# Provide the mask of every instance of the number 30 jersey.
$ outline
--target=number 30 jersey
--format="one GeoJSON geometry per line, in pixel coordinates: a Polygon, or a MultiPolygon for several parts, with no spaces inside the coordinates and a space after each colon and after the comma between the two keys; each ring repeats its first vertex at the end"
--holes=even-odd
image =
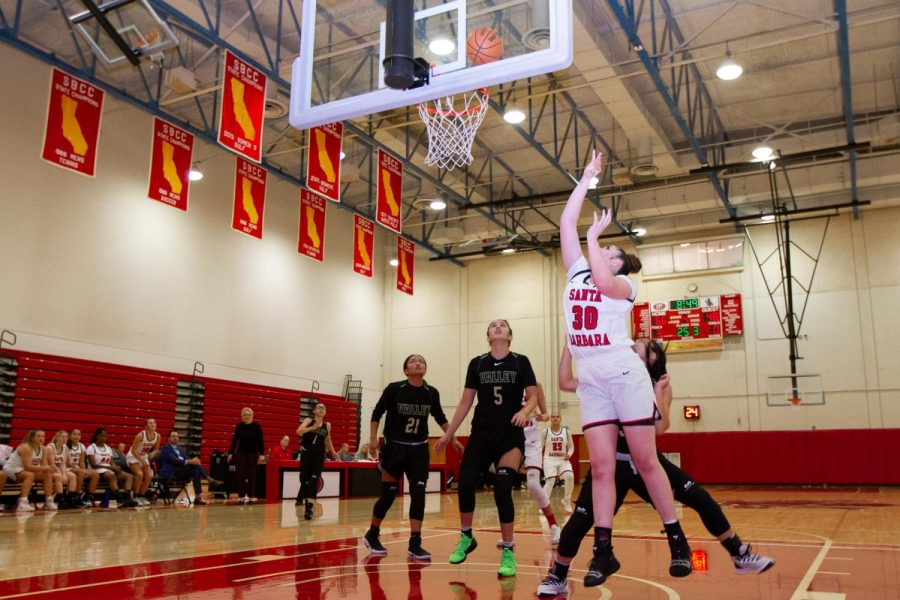
{"type": "Polygon", "coordinates": [[[600,293],[593,281],[590,268],[583,255],[568,270],[563,302],[567,329],[567,344],[571,355],[576,361],[610,355],[626,350],[632,352],[633,342],[629,335],[626,320],[632,310],[637,288],[631,279],[623,275],[616,276],[626,280],[630,285],[632,292],[630,299],[612,299],[600,293]]]}
{"type": "Polygon", "coordinates": [[[431,415],[441,427],[448,422],[442,409],[438,390],[426,384],[414,386],[405,381],[397,381],[389,384],[384,390],[373,412],[371,422],[379,422],[382,416],[386,415],[384,430],[385,440],[407,444],[419,444],[426,443],[428,439],[428,419],[431,415]]]}

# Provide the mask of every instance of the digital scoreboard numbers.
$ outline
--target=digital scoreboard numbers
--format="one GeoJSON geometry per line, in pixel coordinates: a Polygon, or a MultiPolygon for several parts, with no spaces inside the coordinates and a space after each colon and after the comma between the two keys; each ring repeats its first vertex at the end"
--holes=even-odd
{"type": "Polygon", "coordinates": [[[723,336],[742,334],[742,320],[740,294],[730,294],[719,296],[706,296],[639,303],[635,304],[632,316],[634,337],[650,337],[668,342],[668,350],[689,350],[720,349],[724,347],[723,336]]]}

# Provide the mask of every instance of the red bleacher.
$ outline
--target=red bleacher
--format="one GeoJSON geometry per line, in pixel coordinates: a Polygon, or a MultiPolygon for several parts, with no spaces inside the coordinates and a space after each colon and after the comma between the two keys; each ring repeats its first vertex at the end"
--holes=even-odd
{"type": "Polygon", "coordinates": [[[16,445],[30,429],[44,429],[48,440],[59,430],[82,429],[83,443],[88,444],[95,429],[104,426],[108,431],[109,444],[131,443],[135,434],[143,429],[147,418],[156,418],[159,431],[165,431],[174,427],[177,374],[59,356],[16,351],[7,351],[18,363],[10,442],[16,445]]]}
{"type": "MultiPolygon", "coordinates": [[[[15,358],[18,366],[12,418],[10,444],[18,444],[29,429],[44,429],[49,439],[58,430],[81,429],[85,445],[97,427],[107,428],[109,444],[130,443],[149,417],[156,418],[159,432],[164,434],[175,426],[177,382],[191,380],[191,375],[151,370],[86,360],[5,349],[3,354],[15,358]]],[[[301,398],[311,398],[328,406],[327,420],[332,424],[332,438],[336,448],[345,441],[356,449],[357,406],[337,396],[202,377],[201,381],[205,387],[202,432],[201,457],[206,465],[213,450],[228,451],[235,424],[239,422],[241,408],[248,405],[255,411],[255,419],[263,427],[266,451],[275,446],[284,434],[291,435],[291,448],[299,446],[295,432],[299,422],[301,398]]]]}

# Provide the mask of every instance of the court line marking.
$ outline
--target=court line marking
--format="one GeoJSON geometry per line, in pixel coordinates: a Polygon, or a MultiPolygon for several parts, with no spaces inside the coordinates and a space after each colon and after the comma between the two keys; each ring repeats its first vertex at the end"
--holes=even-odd
{"type": "Polygon", "coordinates": [[[792,595],[790,600],[807,600],[807,594],[810,585],[824,559],[832,545],[832,540],[811,534],[807,534],[813,537],[817,537],[824,540],[824,544],[816,557],[813,561],[792,595]]]}
{"type": "Polygon", "coordinates": [[[839,572],[819,571],[818,574],[823,575],[830,575],[845,576],[849,576],[850,574],[851,573],[839,572]]]}
{"type": "Polygon", "coordinates": [[[825,558],[828,560],[842,560],[851,561],[855,560],[854,558],[850,557],[841,557],[829,556],[825,558]]]}
{"type": "MultiPolygon", "coordinates": [[[[646,584],[659,589],[666,593],[669,600],[680,600],[680,595],[674,590],[664,585],[654,581],[625,575],[615,574],[611,578],[617,578],[626,579],[646,584]]],[[[295,581],[282,584],[278,587],[295,587],[300,584],[326,580],[346,576],[342,573],[332,574],[300,581],[295,581]]],[[[458,572],[458,565],[443,565],[438,568],[431,567],[428,572],[458,572]]],[[[612,592],[603,586],[601,590],[601,599],[612,598],[612,592]]],[[[466,572],[484,572],[495,573],[495,569],[473,569],[469,568],[466,572]]],[[[521,565],[521,567],[540,569],[539,573],[543,573],[543,567],[531,565],[521,565]]],[[[379,569],[379,573],[404,572],[407,570],[401,569],[394,571],[383,571],[379,569]]],[[[488,563],[471,563],[471,566],[488,566],[488,563]]],[[[500,580],[502,585],[502,581],[515,582],[514,578],[505,578],[500,580]]],[[[318,569],[302,569],[292,573],[299,572],[318,569]]]]}
{"type": "MultiPolygon", "coordinates": [[[[29,592],[0,596],[0,599],[6,599],[26,597],[38,592],[43,593],[52,593],[124,583],[181,575],[249,565],[245,562],[235,562],[218,565],[181,570],[113,580],[95,582],[46,590],[33,590],[29,592]]],[[[348,550],[341,547],[311,552],[282,556],[283,559],[295,558],[348,550]]],[[[323,540],[323,542],[336,541],[347,538],[337,538],[332,540],[323,540]]],[[[102,568],[117,568],[122,565],[111,566],[102,568]]],[[[91,571],[91,569],[80,571],[91,571]]]]}

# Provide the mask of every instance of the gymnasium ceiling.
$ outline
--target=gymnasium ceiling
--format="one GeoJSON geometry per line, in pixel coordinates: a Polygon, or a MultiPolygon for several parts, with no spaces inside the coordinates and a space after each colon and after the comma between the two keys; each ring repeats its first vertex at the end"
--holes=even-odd
{"type": "MultiPolygon", "coordinates": [[[[412,110],[398,110],[348,122],[345,126],[342,199],[344,208],[371,216],[374,194],[369,165],[379,147],[406,159],[403,194],[405,235],[441,258],[480,256],[510,245],[522,251],[553,248],[562,206],[593,146],[606,150],[607,164],[592,200],[598,205],[615,207],[619,235],[642,228],[648,233],[636,243],[734,233],[739,223],[758,224],[759,219],[744,219],[772,211],[771,175],[767,165],[750,162],[753,148],[765,143],[778,153],[774,176],[783,212],[867,201],[872,203],[840,210],[866,210],[900,203],[900,4],[895,0],[811,0],[788,3],[778,0],[636,0],[625,5],[621,0],[575,0],[575,62],[570,69],[492,89],[492,107],[478,132],[469,169],[444,172],[424,165],[427,142],[422,123],[412,110]],[[530,103],[528,119],[518,127],[503,122],[500,108],[513,97],[520,103],[530,103]],[[715,73],[727,50],[743,66],[744,74],[735,81],[720,81],[715,73]],[[436,212],[425,207],[428,199],[445,198],[449,208],[436,212]]],[[[299,182],[304,178],[306,133],[292,129],[282,108],[287,106],[291,65],[299,47],[300,0],[149,0],[174,31],[180,45],[161,62],[107,68],[93,63],[88,47],[72,34],[65,16],[85,10],[79,0],[0,0],[0,39],[53,64],[64,65],[150,111],[187,125],[208,139],[215,139],[223,48],[231,48],[273,76],[264,136],[264,164],[279,175],[299,182]],[[195,92],[175,92],[167,83],[176,66],[190,70],[199,80],[195,92]]],[[[372,10],[373,0],[321,0],[318,9],[348,15],[372,10]]],[[[195,163],[220,158],[225,151],[205,146],[195,153],[195,163]]],[[[834,209],[802,215],[834,214],[834,209]]]]}

